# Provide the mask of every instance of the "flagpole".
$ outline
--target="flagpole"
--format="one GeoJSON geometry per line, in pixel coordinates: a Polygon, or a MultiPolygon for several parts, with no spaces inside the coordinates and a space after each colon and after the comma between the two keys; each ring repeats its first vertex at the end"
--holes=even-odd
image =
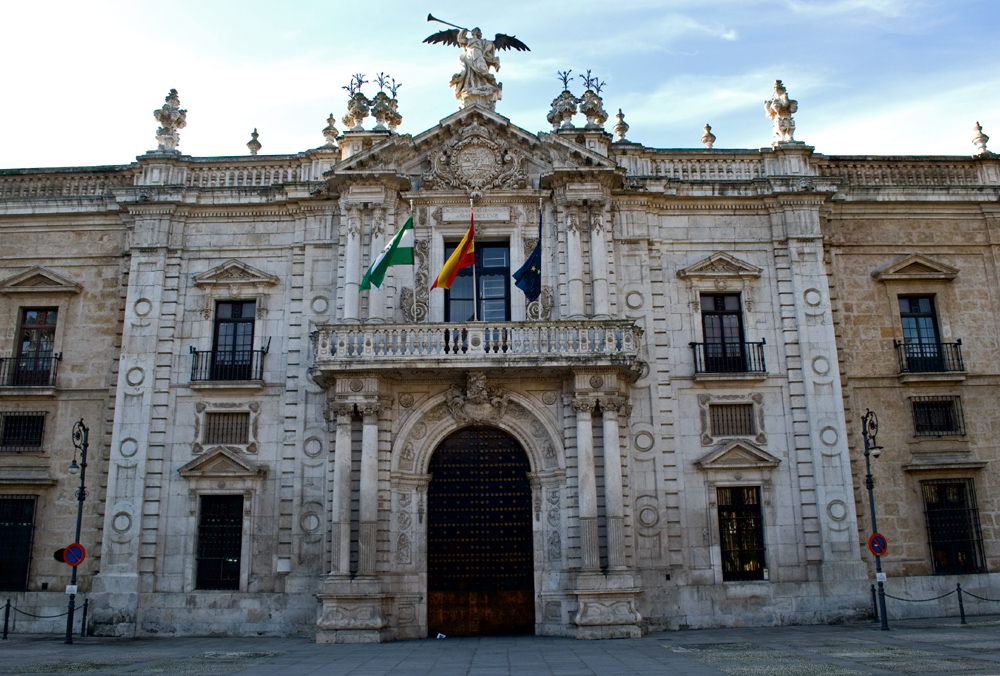
{"type": "Polygon", "coordinates": [[[474,312],[473,321],[478,323],[478,288],[476,272],[476,255],[474,242],[475,238],[473,203],[473,199],[470,199],[470,229],[472,230],[473,264],[473,294],[474,312]]]}
{"type": "Polygon", "coordinates": [[[414,210],[414,204],[412,199],[409,200],[410,208],[410,218],[413,223],[414,262],[411,266],[412,278],[412,289],[413,305],[412,310],[413,320],[414,324],[418,322],[416,310],[417,306],[416,299],[417,294],[416,283],[417,279],[416,258],[415,254],[416,250],[416,241],[415,222],[413,222],[414,210]]]}

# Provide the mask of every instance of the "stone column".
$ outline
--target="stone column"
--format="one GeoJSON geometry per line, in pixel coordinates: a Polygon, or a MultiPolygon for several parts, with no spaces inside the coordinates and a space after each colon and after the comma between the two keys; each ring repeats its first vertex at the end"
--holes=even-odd
{"type": "Polygon", "coordinates": [[[357,321],[359,317],[360,283],[361,279],[360,261],[361,257],[361,209],[356,206],[350,206],[347,212],[347,240],[345,258],[344,300],[344,320],[357,321]]]}
{"type": "Polygon", "coordinates": [[[608,271],[606,238],[607,232],[602,212],[592,215],[591,222],[591,248],[590,252],[593,304],[594,316],[598,318],[610,318],[608,271]]]}
{"type": "Polygon", "coordinates": [[[331,406],[336,418],[336,428],[332,506],[332,547],[331,574],[350,575],[351,498],[352,435],[351,430],[354,412],[354,404],[339,402],[331,406]]]}
{"type": "Polygon", "coordinates": [[[621,397],[605,397],[600,400],[603,417],[604,488],[607,540],[608,570],[625,570],[624,506],[620,441],[619,434],[619,415],[627,410],[627,406],[621,397]]]}
{"type": "Polygon", "coordinates": [[[576,208],[570,207],[567,212],[566,219],[568,277],[569,319],[581,319],[585,317],[583,259],[581,240],[581,229],[580,218],[576,208]]]}
{"type": "MultiPolygon", "coordinates": [[[[373,210],[369,266],[381,252],[385,245],[386,223],[385,211],[380,206],[373,210]]],[[[372,286],[368,293],[368,320],[377,323],[384,320],[384,287],[378,288],[372,286]]]]}
{"type": "Polygon", "coordinates": [[[358,404],[363,417],[362,450],[360,477],[359,557],[358,576],[371,576],[375,574],[376,554],[376,538],[378,523],[378,424],[380,404],[377,400],[358,404]]]}
{"type": "Polygon", "coordinates": [[[581,537],[582,568],[586,571],[597,571],[600,567],[596,476],[594,460],[592,413],[595,403],[593,399],[579,396],[573,403],[577,424],[577,445],[579,492],[579,513],[581,537]]]}

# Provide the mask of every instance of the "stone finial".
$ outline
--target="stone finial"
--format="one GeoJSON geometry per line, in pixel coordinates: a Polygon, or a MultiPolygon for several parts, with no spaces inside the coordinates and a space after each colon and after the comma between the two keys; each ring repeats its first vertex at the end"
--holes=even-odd
{"type": "Polygon", "coordinates": [[[625,142],[626,138],[625,136],[630,126],[625,122],[624,115],[621,108],[620,108],[616,116],[615,115],[616,121],[612,128],[617,138],[617,142],[625,142]]]}
{"type": "Polygon", "coordinates": [[[246,144],[252,156],[256,156],[263,145],[258,141],[259,135],[255,127],[251,135],[251,140],[246,144]]]}
{"type": "Polygon", "coordinates": [[[607,83],[600,81],[599,77],[590,75],[592,70],[588,69],[584,75],[577,76],[585,82],[586,90],[579,100],[579,111],[587,117],[586,129],[603,129],[603,125],[608,118],[608,114],[603,108],[603,100],[600,95],[602,89],[607,83]]]}
{"type": "Polygon", "coordinates": [[[375,131],[387,131],[386,122],[391,111],[390,100],[387,94],[383,91],[379,91],[370,102],[371,107],[370,112],[376,121],[375,131]]]}
{"type": "Polygon", "coordinates": [[[327,126],[322,131],[322,133],[327,142],[326,146],[331,147],[335,146],[339,133],[335,126],[336,120],[335,114],[331,113],[327,120],[327,126]]]}
{"type": "Polygon", "coordinates": [[[973,145],[977,148],[977,155],[981,156],[991,154],[987,149],[987,143],[990,137],[983,133],[980,123],[977,121],[974,127],[976,133],[972,140],[973,145]]]}
{"type": "Polygon", "coordinates": [[[359,73],[352,76],[350,85],[341,87],[350,93],[350,98],[348,102],[348,112],[342,119],[343,123],[350,128],[349,131],[363,131],[362,123],[364,118],[368,117],[372,103],[360,90],[362,86],[368,82],[364,79],[364,75],[359,73]]]}
{"type": "Polygon", "coordinates": [[[161,108],[154,110],[154,116],[161,126],[158,128],[156,136],[158,143],[158,151],[164,151],[175,152],[179,143],[179,135],[178,130],[186,126],[186,111],[179,108],[180,104],[177,89],[171,89],[165,99],[165,103],[161,108]]]}
{"type": "Polygon", "coordinates": [[[707,149],[712,149],[713,145],[716,140],[716,136],[711,132],[711,125],[706,123],[704,127],[704,133],[700,140],[704,144],[707,149]]]}
{"type": "Polygon", "coordinates": [[[794,142],[795,123],[792,116],[797,110],[797,101],[789,99],[787,91],[781,80],[776,80],[771,100],[764,102],[767,117],[773,121],[773,145],[786,142],[794,142]]]}
{"type": "Polygon", "coordinates": [[[552,101],[550,113],[547,115],[547,119],[553,126],[553,130],[573,128],[572,119],[577,112],[577,106],[580,101],[567,89],[562,92],[559,96],[552,101]]]}

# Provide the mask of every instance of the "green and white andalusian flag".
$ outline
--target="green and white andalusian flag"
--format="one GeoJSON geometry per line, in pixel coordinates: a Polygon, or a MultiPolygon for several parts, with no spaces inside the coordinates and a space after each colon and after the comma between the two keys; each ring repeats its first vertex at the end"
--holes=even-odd
{"type": "Polygon", "coordinates": [[[373,262],[363,277],[360,289],[365,290],[373,287],[380,288],[389,267],[396,265],[412,265],[414,261],[413,246],[414,248],[413,218],[411,214],[409,219],[395,235],[373,262]]]}

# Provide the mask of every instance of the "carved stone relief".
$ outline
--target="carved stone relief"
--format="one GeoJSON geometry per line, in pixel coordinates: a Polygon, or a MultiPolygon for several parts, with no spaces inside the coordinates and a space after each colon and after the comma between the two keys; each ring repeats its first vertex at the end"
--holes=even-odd
{"type": "Polygon", "coordinates": [[[485,189],[515,189],[527,187],[527,176],[523,169],[524,158],[521,153],[509,147],[508,142],[495,140],[493,131],[481,125],[478,121],[471,124],[452,140],[441,147],[431,155],[431,169],[423,175],[424,186],[433,189],[465,189],[473,200],[481,197],[485,189]]]}

